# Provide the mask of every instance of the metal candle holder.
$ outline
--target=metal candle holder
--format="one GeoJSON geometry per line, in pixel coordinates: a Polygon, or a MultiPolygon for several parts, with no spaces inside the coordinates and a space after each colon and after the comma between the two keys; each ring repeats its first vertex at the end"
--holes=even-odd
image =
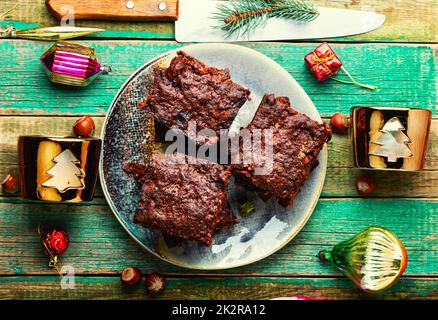
{"type": "Polygon", "coordinates": [[[351,110],[351,131],[354,153],[354,163],[359,168],[385,170],[418,171],[424,168],[425,159],[428,143],[428,139],[432,116],[431,110],[410,108],[392,107],[356,107],[351,110]]]}
{"type": "Polygon", "coordinates": [[[98,168],[101,146],[101,140],[96,138],[58,137],[28,136],[21,136],[18,141],[19,161],[21,180],[22,195],[24,199],[61,202],[80,202],[92,200],[97,179],[98,168]]]}

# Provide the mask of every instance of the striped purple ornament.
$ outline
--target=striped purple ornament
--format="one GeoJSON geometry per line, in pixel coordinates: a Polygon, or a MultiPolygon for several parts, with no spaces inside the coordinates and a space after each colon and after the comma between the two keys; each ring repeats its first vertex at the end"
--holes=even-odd
{"type": "Polygon", "coordinates": [[[59,41],[41,56],[41,60],[46,70],[50,80],[55,83],[76,86],[85,86],[91,83],[100,73],[105,74],[110,72],[111,68],[107,66],[103,66],[98,62],[95,51],[93,48],[69,42],[59,41]]]}

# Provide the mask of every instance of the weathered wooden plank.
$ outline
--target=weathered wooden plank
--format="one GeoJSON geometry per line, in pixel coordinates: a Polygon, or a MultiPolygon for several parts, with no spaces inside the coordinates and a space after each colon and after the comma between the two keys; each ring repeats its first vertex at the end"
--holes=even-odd
{"type": "MultiPolygon", "coordinates": [[[[374,176],[377,182],[377,187],[373,197],[436,197],[438,193],[438,119],[434,119],[431,130],[429,147],[425,171],[414,173],[401,172],[399,173],[379,171],[370,172],[366,174],[374,176]]],[[[77,117],[34,117],[0,116],[0,160],[0,177],[4,176],[9,172],[17,171],[17,149],[16,144],[19,135],[67,135],[72,134],[72,125],[77,117]]],[[[329,157],[327,177],[322,196],[327,197],[353,197],[357,196],[354,186],[354,182],[357,176],[365,173],[361,170],[353,169],[351,144],[348,135],[342,135],[334,134],[332,140],[329,144],[329,157]]],[[[96,136],[100,133],[104,117],[94,117],[96,125],[96,136]]],[[[96,192],[97,197],[102,195],[100,188],[96,192]]],[[[0,195],[5,193],[0,189],[0,195]]]]}
{"type": "MultiPolygon", "coordinates": [[[[69,135],[73,134],[72,126],[79,116],[57,116],[53,117],[41,116],[0,116],[0,164],[13,164],[17,163],[17,157],[16,146],[17,140],[20,135],[35,135],[58,136],[69,135]]],[[[328,145],[330,159],[328,163],[329,167],[353,167],[353,161],[350,138],[349,134],[338,134],[334,133],[332,139],[328,145]]],[[[438,119],[436,116],[432,121],[429,138],[429,144],[427,153],[425,170],[438,170],[438,119]]],[[[105,118],[102,116],[94,116],[93,119],[96,125],[94,135],[100,136],[105,118]]],[[[326,117],[322,120],[329,122],[329,118],[326,117]]]]}
{"type": "MultiPolygon", "coordinates": [[[[147,22],[143,23],[139,22],[127,22],[115,21],[107,23],[100,21],[78,21],[75,25],[79,27],[89,27],[104,28],[106,31],[84,37],[84,39],[102,40],[113,39],[138,39],[161,40],[174,40],[175,36],[174,31],[174,25],[170,23],[147,22]]],[[[5,26],[13,26],[19,30],[41,26],[41,24],[35,23],[27,23],[22,21],[10,20],[5,21],[0,21],[0,27],[5,26]]],[[[44,23],[45,26],[60,24],[55,21],[44,23]]]]}
{"type": "Polygon", "coordinates": [[[320,264],[316,256],[321,249],[325,249],[371,225],[382,225],[396,233],[405,244],[409,257],[409,262],[405,275],[410,276],[438,276],[438,248],[436,239],[438,235],[438,200],[373,200],[357,199],[321,200],[311,218],[304,228],[294,240],[277,253],[261,261],[245,267],[223,271],[207,272],[198,272],[173,266],[149,254],[131,239],[114,217],[107,206],[97,205],[49,205],[17,202],[4,199],[0,203],[0,275],[20,275],[53,274],[54,270],[47,267],[47,259],[43,252],[37,233],[37,225],[52,223],[63,225],[69,233],[71,242],[69,249],[63,254],[63,262],[73,266],[78,274],[112,274],[117,273],[127,266],[136,266],[146,271],[157,270],[172,274],[192,274],[279,275],[315,275],[334,276],[339,274],[332,266],[320,264]]]}
{"type": "MultiPolygon", "coordinates": [[[[438,5],[436,1],[426,0],[408,0],[402,1],[392,0],[386,1],[374,0],[360,1],[338,0],[313,0],[312,3],[325,6],[378,12],[386,15],[387,19],[384,26],[373,32],[358,36],[336,39],[340,41],[368,41],[427,42],[437,42],[438,38],[436,18],[438,11],[438,5]]],[[[94,21],[75,21],[78,26],[89,26],[102,28],[109,30],[98,35],[99,38],[118,38],[169,39],[174,37],[174,27],[172,23],[162,23],[158,24],[146,23],[137,23],[94,21]]],[[[36,2],[32,0],[3,0],[0,6],[0,14],[18,4],[16,8],[7,15],[6,19],[48,25],[53,25],[59,23],[48,13],[43,1],[36,2]]]]}
{"type": "Polygon", "coordinates": [[[60,285],[60,279],[56,277],[43,276],[41,277],[0,277],[0,299],[54,299],[58,300],[71,299],[125,299],[129,300],[146,299],[162,299],[171,300],[175,299],[190,300],[194,299],[211,300],[223,300],[232,299],[236,300],[271,299],[281,297],[306,296],[318,299],[342,300],[342,299],[438,299],[437,278],[403,278],[393,287],[377,295],[370,295],[362,292],[358,289],[348,280],[344,278],[259,278],[253,277],[219,278],[167,278],[167,287],[160,295],[149,295],[143,285],[129,289],[122,287],[119,277],[75,277],[75,284],[73,289],[62,289],[60,285]]]}
{"type": "MultiPolygon", "coordinates": [[[[381,44],[365,45],[348,45],[338,44],[334,45],[345,65],[353,75],[362,81],[380,86],[380,91],[372,92],[355,86],[343,85],[333,81],[318,83],[304,66],[303,58],[306,53],[314,49],[316,44],[308,44],[254,43],[246,45],[259,51],[278,62],[295,78],[306,91],[322,114],[329,115],[337,111],[347,113],[353,106],[364,105],[423,107],[437,113],[436,84],[437,79],[436,64],[436,46],[406,46],[381,44]]],[[[0,101],[0,114],[77,114],[88,113],[101,115],[105,113],[119,88],[136,69],[153,57],[180,46],[173,42],[106,41],[84,42],[96,48],[101,62],[113,66],[114,73],[99,78],[87,88],[78,88],[54,85],[49,82],[38,58],[51,44],[43,42],[9,40],[0,42],[0,71],[3,76],[0,80],[0,90],[2,94],[0,101]]]]}
{"type": "Polygon", "coordinates": [[[368,197],[391,197],[395,198],[424,197],[426,198],[437,197],[438,193],[438,171],[425,171],[412,173],[406,172],[401,172],[397,173],[384,171],[366,171],[358,169],[348,168],[328,168],[328,173],[326,177],[326,181],[321,196],[324,197],[358,197],[355,187],[355,179],[364,175],[374,177],[376,184],[376,190],[368,197]]]}
{"type": "MultiPolygon", "coordinates": [[[[341,168],[335,167],[333,168],[328,168],[326,179],[321,195],[322,198],[341,197],[359,197],[355,188],[355,181],[357,177],[364,175],[373,176],[376,182],[376,189],[372,194],[367,197],[372,198],[435,198],[438,194],[438,170],[426,171],[412,173],[404,172],[397,173],[380,171],[366,172],[362,170],[351,168],[341,168]]],[[[7,173],[18,172],[18,166],[15,164],[6,164],[0,166],[0,177],[6,177],[7,173]]],[[[95,198],[103,198],[101,187],[99,182],[96,187],[95,198]]],[[[19,198],[20,194],[11,195],[7,194],[2,190],[0,190],[0,196],[19,198]]]]}

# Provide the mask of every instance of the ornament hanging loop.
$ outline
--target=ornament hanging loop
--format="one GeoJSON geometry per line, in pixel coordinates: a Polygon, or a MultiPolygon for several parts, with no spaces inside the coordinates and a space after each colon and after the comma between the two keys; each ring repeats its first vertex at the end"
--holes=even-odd
{"type": "Polygon", "coordinates": [[[351,84],[359,86],[365,88],[369,90],[376,90],[380,89],[376,86],[369,85],[360,83],[356,81],[350,73],[342,66],[340,68],[351,80],[352,81],[347,81],[336,78],[333,76],[331,76],[331,79],[338,82],[346,84],[351,84]]]}
{"type": "Polygon", "coordinates": [[[330,262],[331,258],[331,252],[326,250],[321,250],[317,255],[317,256],[321,263],[322,262],[327,263],[325,262],[330,262]]]}
{"type": "Polygon", "coordinates": [[[110,74],[108,73],[112,72],[112,68],[109,66],[105,65],[101,67],[100,72],[103,74],[110,74]]]}

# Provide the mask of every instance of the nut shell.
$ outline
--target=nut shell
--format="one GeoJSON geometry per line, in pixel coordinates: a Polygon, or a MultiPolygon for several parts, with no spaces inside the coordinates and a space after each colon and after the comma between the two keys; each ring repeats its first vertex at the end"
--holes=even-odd
{"type": "Polygon", "coordinates": [[[337,133],[343,133],[347,132],[350,126],[350,123],[348,118],[343,114],[339,113],[335,113],[332,117],[330,121],[330,125],[333,131],[337,133]]]}
{"type": "Polygon", "coordinates": [[[368,176],[361,176],[356,179],[356,188],[359,195],[365,196],[370,194],[374,192],[376,183],[375,183],[374,179],[368,176]]]}
{"type": "Polygon", "coordinates": [[[2,188],[5,193],[13,194],[18,192],[20,187],[19,179],[17,175],[13,173],[9,173],[2,182],[1,184],[2,188]]]}
{"type": "Polygon", "coordinates": [[[161,292],[164,290],[166,283],[166,279],[160,274],[156,272],[151,272],[146,275],[145,283],[146,285],[147,291],[152,294],[156,294],[161,292]]]}
{"type": "Polygon", "coordinates": [[[75,123],[73,127],[73,129],[76,134],[77,135],[81,137],[89,137],[94,134],[95,124],[92,118],[88,116],[83,116],[82,118],[78,119],[75,123]]]}
{"type": "Polygon", "coordinates": [[[132,286],[137,284],[141,282],[143,276],[141,271],[138,268],[134,267],[128,267],[123,270],[121,274],[121,281],[124,285],[128,286],[132,286]]]}

